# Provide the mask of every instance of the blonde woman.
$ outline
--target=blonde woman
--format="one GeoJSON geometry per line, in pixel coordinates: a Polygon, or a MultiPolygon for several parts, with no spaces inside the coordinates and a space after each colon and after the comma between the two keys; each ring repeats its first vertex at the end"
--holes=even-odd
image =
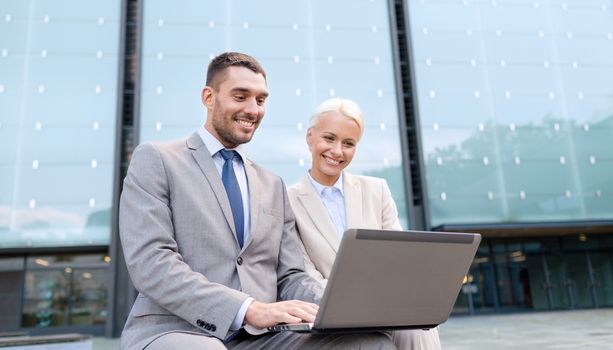
{"type": "MultiPolygon", "coordinates": [[[[296,216],[297,227],[303,244],[307,272],[324,284],[327,282],[343,232],[348,228],[364,228],[401,230],[396,207],[387,184],[385,180],[372,177],[353,175],[343,171],[351,162],[354,156],[364,128],[361,110],[355,102],[334,97],[322,103],[311,117],[310,126],[307,131],[306,139],[312,158],[311,168],[298,183],[288,190],[289,199],[296,216]]],[[[392,331],[392,337],[395,344],[400,350],[417,349],[441,349],[437,328],[427,331],[413,330],[392,331]]]]}

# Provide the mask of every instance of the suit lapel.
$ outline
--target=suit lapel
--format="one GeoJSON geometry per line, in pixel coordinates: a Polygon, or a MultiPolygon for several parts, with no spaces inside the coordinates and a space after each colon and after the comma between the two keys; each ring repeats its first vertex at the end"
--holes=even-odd
{"type": "Polygon", "coordinates": [[[261,198],[260,191],[263,189],[259,182],[257,174],[252,162],[248,159],[244,159],[243,165],[244,164],[247,180],[249,190],[250,214],[250,233],[248,241],[244,242],[243,249],[244,249],[250,244],[253,239],[256,232],[257,225],[257,221],[260,216],[260,203],[257,199],[261,198]]]}
{"type": "Polygon", "coordinates": [[[297,186],[299,194],[298,198],[303,207],[305,212],[308,214],[314,225],[334,250],[336,252],[338,249],[340,242],[336,229],[330,218],[328,213],[320,197],[309,180],[308,175],[305,175],[300,181],[297,186]]]}
{"type": "Polygon", "coordinates": [[[353,176],[345,172],[343,174],[343,187],[345,204],[347,221],[348,228],[358,228],[362,226],[362,221],[363,217],[362,210],[362,192],[360,184],[353,176]]]}
{"type": "Polygon", "coordinates": [[[187,146],[191,151],[192,155],[203,173],[212,189],[225,217],[230,229],[234,235],[236,240],[236,235],[232,213],[230,204],[222,182],[209,151],[204,144],[198,133],[194,133],[187,141],[187,146]]]}

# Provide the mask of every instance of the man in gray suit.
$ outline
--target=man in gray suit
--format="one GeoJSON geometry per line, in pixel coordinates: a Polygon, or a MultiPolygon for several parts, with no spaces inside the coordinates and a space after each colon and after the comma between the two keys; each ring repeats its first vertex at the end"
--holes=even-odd
{"type": "Polygon", "coordinates": [[[285,187],[281,179],[247,159],[241,145],[250,141],[264,115],[265,102],[268,95],[265,72],[255,58],[239,53],[224,53],[212,60],[208,69],[206,86],[202,91],[202,101],[208,111],[205,125],[186,140],[155,144],[145,143],[135,148],[124,184],[120,205],[120,236],[129,272],[139,294],[130,313],[121,338],[121,347],[125,349],[297,349],[302,348],[395,349],[388,336],[378,333],[347,336],[338,335],[320,336],[287,332],[269,334],[262,329],[280,323],[313,322],[322,292],[321,286],[304,272],[303,259],[285,187]]]}

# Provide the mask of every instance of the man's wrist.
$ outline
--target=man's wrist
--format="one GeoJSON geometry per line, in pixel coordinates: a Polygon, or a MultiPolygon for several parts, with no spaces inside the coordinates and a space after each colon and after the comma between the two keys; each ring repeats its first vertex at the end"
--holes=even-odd
{"type": "Polygon", "coordinates": [[[248,309],[251,304],[255,299],[251,297],[248,297],[242,304],[237,313],[229,329],[234,331],[240,329],[245,323],[245,316],[248,309]]]}

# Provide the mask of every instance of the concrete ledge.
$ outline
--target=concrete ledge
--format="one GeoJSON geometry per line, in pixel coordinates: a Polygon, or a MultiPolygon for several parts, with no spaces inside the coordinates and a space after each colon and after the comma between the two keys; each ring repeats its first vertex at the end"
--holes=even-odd
{"type": "Polygon", "coordinates": [[[0,339],[7,337],[11,337],[26,336],[29,334],[25,332],[16,331],[12,331],[14,332],[0,332],[0,339]]]}
{"type": "Polygon", "coordinates": [[[0,348],[4,349],[19,350],[92,350],[92,339],[91,335],[79,334],[57,334],[59,335],[21,336],[8,336],[0,337],[0,348]]]}

